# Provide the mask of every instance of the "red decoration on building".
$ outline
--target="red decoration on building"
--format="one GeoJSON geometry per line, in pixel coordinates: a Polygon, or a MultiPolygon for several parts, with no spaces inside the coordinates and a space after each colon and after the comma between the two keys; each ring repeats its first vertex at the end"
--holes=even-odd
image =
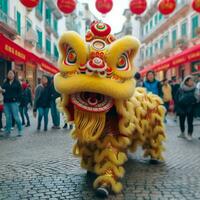
{"type": "Polygon", "coordinates": [[[132,13],[135,14],[139,15],[143,13],[146,9],[147,8],[147,4],[146,0],[131,0],[129,6],[132,13]]]}
{"type": "Polygon", "coordinates": [[[111,0],[96,0],[96,3],[95,4],[96,8],[100,13],[105,14],[111,11],[111,10],[113,6],[113,1],[111,0]]]}
{"type": "Polygon", "coordinates": [[[58,0],[57,3],[58,8],[64,13],[66,14],[70,14],[71,13],[75,10],[76,6],[76,1],[74,0],[58,0]]]}
{"type": "Polygon", "coordinates": [[[193,0],[192,2],[192,6],[193,10],[194,10],[199,13],[200,13],[200,0],[193,0]]]}
{"type": "Polygon", "coordinates": [[[31,9],[37,6],[39,2],[39,0],[20,0],[20,1],[23,5],[29,9],[31,9]]]}
{"type": "Polygon", "coordinates": [[[176,6],[176,0],[160,0],[158,3],[158,9],[160,13],[164,15],[168,15],[170,14],[175,10],[176,6]]]}

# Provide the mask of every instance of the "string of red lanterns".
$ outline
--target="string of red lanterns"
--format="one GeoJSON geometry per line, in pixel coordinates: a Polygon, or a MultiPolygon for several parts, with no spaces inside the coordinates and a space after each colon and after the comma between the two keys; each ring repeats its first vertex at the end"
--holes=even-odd
{"type": "Polygon", "coordinates": [[[175,10],[176,6],[176,0],[160,0],[158,3],[158,9],[160,13],[164,15],[168,15],[170,14],[175,10]]]}
{"type": "Polygon", "coordinates": [[[147,7],[147,3],[146,0],[131,0],[129,5],[130,11],[134,14],[140,15],[141,13],[142,15],[143,11],[144,13],[147,7]]]}
{"type": "Polygon", "coordinates": [[[76,1],[74,0],[57,0],[57,5],[60,10],[65,14],[69,14],[73,12],[75,10],[76,6],[76,1]]]}
{"type": "Polygon", "coordinates": [[[192,2],[192,6],[193,10],[194,10],[199,13],[200,13],[200,0],[193,0],[192,2]]]}
{"type": "MultiPolygon", "coordinates": [[[[176,8],[176,0],[160,0],[157,7],[159,12],[164,15],[168,15],[172,13],[176,8]]],[[[130,11],[134,14],[139,15],[143,14],[147,8],[147,1],[145,0],[130,0],[129,7],[130,11]]],[[[72,13],[76,8],[77,3],[76,0],[57,0],[57,5],[61,12],[68,14],[72,13]]],[[[112,10],[113,5],[113,1],[111,0],[96,0],[95,4],[96,8],[100,13],[105,14],[106,14],[112,10]]],[[[20,0],[20,1],[23,5],[29,9],[31,9],[37,6],[39,2],[39,0],[20,0]]],[[[194,9],[193,10],[199,13],[200,13],[200,0],[193,0],[190,6],[194,9]]]]}
{"type": "Polygon", "coordinates": [[[39,2],[39,0],[20,0],[20,1],[23,5],[29,9],[31,9],[37,6],[39,2]]]}
{"type": "Polygon", "coordinates": [[[100,13],[105,14],[106,14],[111,11],[111,10],[113,6],[113,1],[111,0],[96,0],[95,4],[96,8],[100,13]]]}

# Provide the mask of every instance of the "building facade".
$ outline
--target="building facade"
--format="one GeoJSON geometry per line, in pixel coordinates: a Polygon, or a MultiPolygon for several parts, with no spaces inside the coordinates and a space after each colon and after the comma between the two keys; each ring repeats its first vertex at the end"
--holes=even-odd
{"type": "MultiPolygon", "coordinates": [[[[139,39],[140,35],[139,37],[140,31],[140,24],[138,20],[137,19],[136,21],[137,17],[132,15],[129,9],[125,9],[123,13],[123,15],[125,18],[125,22],[123,23],[122,30],[119,32],[115,34],[116,38],[120,38],[124,36],[129,35],[133,36],[139,39]]],[[[139,51],[136,57],[135,56],[134,64],[136,68],[136,71],[138,71],[138,66],[140,65],[139,58],[139,51]]]]}
{"type": "Polygon", "coordinates": [[[3,42],[3,45],[0,49],[0,85],[6,76],[8,70],[12,69],[15,70],[17,75],[19,79],[28,79],[33,89],[37,83],[37,79],[41,77],[42,74],[48,74],[52,76],[57,70],[58,53],[57,42],[59,37],[58,28],[58,23],[64,18],[58,9],[54,0],[40,0],[38,6],[30,11],[19,2],[21,1],[4,0],[0,0],[0,32],[1,42],[3,42]]]}
{"type": "Polygon", "coordinates": [[[90,27],[90,24],[95,20],[97,20],[96,16],[92,13],[89,7],[89,0],[85,0],[83,4],[82,1],[77,1],[77,5],[75,11],[71,14],[65,16],[65,21],[66,29],[68,30],[72,30],[77,32],[84,38],[86,34],[90,27]]]}
{"type": "Polygon", "coordinates": [[[157,7],[157,2],[159,1],[154,1],[150,6],[147,12],[143,16],[139,18],[140,26],[140,38],[142,45],[140,51],[139,65],[141,73],[144,75],[146,71],[151,70],[151,69],[156,71],[159,79],[161,80],[164,78],[173,79],[171,78],[183,79],[187,75],[191,74],[196,75],[200,73],[198,66],[200,65],[200,46],[197,48],[200,43],[200,18],[199,14],[192,10],[190,0],[177,0],[177,5],[176,9],[172,14],[167,17],[158,12],[157,7]]]}

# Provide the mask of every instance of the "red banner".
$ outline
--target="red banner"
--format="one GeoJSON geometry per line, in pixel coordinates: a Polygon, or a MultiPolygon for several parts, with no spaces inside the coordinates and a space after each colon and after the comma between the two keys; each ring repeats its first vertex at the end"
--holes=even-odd
{"type": "Polygon", "coordinates": [[[184,64],[188,62],[192,62],[195,61],[200,60],[200,44],[188,49],[187,49],[180,53],[162,61],[154,65],[146,67],[142,70],[140,72],[143,76],[147,71],[152,70],[153,70],[157,71],[157,72],[162,70],[171,68],[181,66],[179,65],[184,64]]]}
{"type": "Polygon", "coordinates": [[[29,62],[33,62],[39,64],[44,70],[53,74],[57,73],[59,71],[58,68],[48,62],[42,58],[39,57],[23,48],[17,44],[0,33],[0,53],[7,57],[13,61],[18,62],[22,62],[24,63],[29,62]]]}

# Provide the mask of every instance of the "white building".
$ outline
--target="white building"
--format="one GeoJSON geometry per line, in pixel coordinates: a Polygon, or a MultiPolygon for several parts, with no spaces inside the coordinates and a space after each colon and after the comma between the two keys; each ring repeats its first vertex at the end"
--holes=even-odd
{"type": "Polygon", "coordinates": [[[30,61],[17,60],[17,55],[15,60],[14,54],[9,57],[0,53],[1,63],[4,63],[5,67],[1,72],[1,76],[5,77],[6,72],[11,68],[16,71],[20,80],[25,78],[29,80],[32,86],[36,86],[37,79],[41,74],[46,73],[53,74],[57,65],[58,55],[57,43],[59,36],[58,24],[60,20],[64,20],[61,13],[58,9],[56,5],[56,1],[52,0],[40,0],[38,6],[30,11],[18,0],[0,0],[0,31],[2,34],[2,40],[4,36],[11,39],[11,47],[7,49],[11,52],[17,51],[14,53],[18,55],[17,49],[22,51],[21,53],[26,57],[30,57],[30,61]],[[32,58],[29,53],[33,54],[32,58]],[[26,49],[28,52],[27,54],[26,49]]]}
{"type": "Polygon", "coordinates": [[[66,20],[65,25],[66,23],[66,29],[68,30],[72,30],[77,32],[84,38],[90,26],[91,22],[92,22],[97,19],[93,13],[91,11],[89,7],[89,1],[85,0],[84,3],[80,3],[83,1],[77,1],[77,6],[75,10],[72,14],[66,15],[65,16],[66,20]]]}
{"type": "MultiPolygon", "coordinates": [[[[130,11],[129,9],[125,9],[123,13],[123,14],[126,19],[124,23],[121,31],[115,34],[116,37],[119,38],[120,38],[126,35],[131,35],[137,38],[138,40],[140,36],[139,33],[140,35],[140,25],[139,21],[136,20],[137,16],[133,16],[130,11]]],[[[134,61],[134,64],[138,71],[139,61],[139,51],[134,61]]]]}
{"type": "Polygon", "coordinates": [[[192,10],[190,0],[177,0],[177,5],[176,9],[173,13],[166,17],[159,13],[157,9],[157,0],[150,6],[148,11],[139,19],[140,25],[140,35],[141,35],[140,39],[142,43],[142,47],[140,51],[140,60],[139,66],[143,69],[149,69],[154,68],[158,73],[160,79],[167,78],[169,79],[173,77],[182,78],[189,74],[196,74],[199,72],[194,69],[194,65],[199,62],[200,59],[197,59],[192,62],[177,62],[177,64],[170,63],[173,59],[175,60],[177,55],[187,49],[188,50],[197,44],[199,44],[197,30],[200,24],[200,18],[199,14],[192,10]],[[156,67],[157,63],[161,63],[160,67],[156,67]],[[170,62],[166,62],[169,58],[170,62]],[[161,62],[164,62],[163,66],[161,62]]]}

